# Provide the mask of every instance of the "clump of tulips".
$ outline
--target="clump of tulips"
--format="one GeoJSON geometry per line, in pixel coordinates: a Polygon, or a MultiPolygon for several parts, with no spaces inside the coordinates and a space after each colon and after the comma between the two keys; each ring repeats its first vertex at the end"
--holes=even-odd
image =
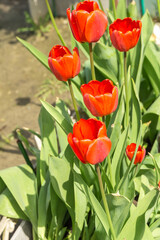
{"type": "MultiPolygon", "coordinates": [[[[40,135],[32,131],[41,142],[41,149],[29,148],[37,159],[37,166],[34,170],[23,147],[23,155],[28,165],[13,168],[7,171],[0,172],[0,179],[2,183],[0,199],[0,214],[15,218],[28,219],[33,225],[33,239],[47,239],[100,240],[105,239],[110,240],[159,239],[160,235],[159,230],[160,223],[159,219],[160,209],[159,191],[160,187],[160,156],[158,152],[158,131],[159,111],[156,105],[160,103],[159,93],[158,70],[159,63],[155,46],[150,40],[152,20],[147,12],[141,20],[132,20],[130,16],[122,17],[124,11],[119,3],[116,11],[114,0],[112,1],[113,13],[109,11],[108,19],[100,0],[101,10],[95,1],[88,0],[78,3],[72,11],[69,7],[66,11],[69,23],[74,39],[74,48],[70,52],[56,26],[48,1],[45,0],[54,26],[62,44],[54,45],[46,57],[24,40],[18,39],[43,65],[53,73],[55,84],[57,80],[61,81],[69,87],[73,105],[76,115],[74,121],[68,112],[68,108],[62,100],[58,100],[54,107],[42,99],[42,106],[39,118],[40,128],[40,135]],[[79,50],[81,49],[89,59],[90,65],[81,65],[79,50]],[[149,69],[154,69],[154,76],[150,74],[149,69]],[[154,54],[154,63],[149,60],[154,54]],[[90,80],[85,68],[89,69],[90,80]],[[155,90],[155,94],[149,94],[155,90]]],[[[26,147],[31,146],[18,130],[17,134],[19,139],[26,147]]],[[[136,7],[132,1],[132,7],[136,7]]]]}
{"type": "MultiPolygon", "coordinates": [[[[91,68],[92,72],[92,80],[88,83],[82,85],[80,89],[83,96],[84,103],[93,116],[98,117],[104,117],[110,114],[116,110],[118,103],[118,89],[111,80],[106,79],[101,82],[95,79],[94,61],[92,53],[92,42],[96,42],[101,38],[105,31],[108,23],[107,17],[103,11],[99,9],[98,4],[94,1],[88,0],[77,4],[76,9],[71,12],[70,8],[67,9],[67,15],[73,35],[77,41],[89,43],[91,68]]],[[[104,188],[101,184],[102,180],[100,174],[99,165],[109,154],[112,145],[111,141],[107,136],[107,132],[105,123],[93,118],[87,120],[83,119],[79,119],[79,113],[78,115],[78,122],[73,125],[73,133],[68,133],[68,141],[72,149],[81,162],[86,164],[87,163],[96,165],[102,195],[113,239],[117,239],[115,233],[109,213],[108,206],[105,196],[104,188]]],[[[126,57],[126,52],[130,49],[136,46],[140,36],[142,25],[141,21],[134,21],[130,18],[126,18],[122,20],[118,19],[111,24],[109,28],[110,37],[113,45],[116,49],[125,53],[125,59],[126,57]]],[[[80,70],[80,61],[78,51],[76,48],[76,54],[71,55],[70,51],[64,46],[54,46],[50,52],[48,61],[51,71],[54,73],[58,80],[68,80],[78,74],[80,70]]],[[[134,164],[141,163],[145,156],[145,149],[142,150],[141,146],[139,146],[135,157],[134,164]]],[[[130,160],[132,160],[137,145],[133,143],[127,146],[126,153],[130,160]]],[[[128,114],[128,99],[126,99],[126,114],[128,114]]],[[[126,93],[128,92],[126,74],[125,72],[126,93]]],[[[72,99],[74,103],[74,107],[76,105],[73,93],[71,93],[72,99]]],[[[77,106],[75,110],[77,113],[77,106]]],[[[129,123],[127,119],[127,126],[129,123]]]]}

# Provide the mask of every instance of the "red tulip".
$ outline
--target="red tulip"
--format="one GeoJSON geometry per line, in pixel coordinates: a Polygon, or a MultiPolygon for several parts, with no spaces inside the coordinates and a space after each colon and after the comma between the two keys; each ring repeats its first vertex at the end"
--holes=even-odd
{"type": "Polygon", "coordinates": [[[71,12],[69,7],[67,10],[67,15],[69,22],[73,35],[77,41],[82,42],[89,42],[89,43],[98,41],[104,33],[106,29],[108,22],[107,17],[103,11],[99,9],[97,2],[88,0],[88,1],[81,2],[77,4],[76,9],[71,12]]]}
{"type": "MultiPolygon", "coordinates": [[[[141,147],[141,145],[139,145],[136,155],[134,162],[134,164],[137,164],[142,162],[145,156],[146,152],[146,151],[144,147],[141,147]]],[[[131,144],[127,146],[126,151],[127,156],[129,159],[131,161],[133,157],[136,147],[136,144],[135,143],[131,143],[131,144]]]]}
{"type": "Polygon", "coordinates": [[[108,79],[106,79],[101,82],[94,80],[91,81],[87,84],[83,84],[80,89],[83,96],[83,99],[86,106],[92,114],[92,115],[97,116],[104,116],[109,114],[116,110],[118,103],[118,91],[117,87],[113,85],[112,81],[108,79]]]}
{"type": "Polygon", "coordinates": [[[68,141],[72,149],[81,162],[84,163],[96,164],[101,162],[106,158],[109,153],[111,149],[111,142],[107,135],[106,131],[106,127],[104,123],[95,119],[91,119],[85,120],[86,119],[81,119],[76,123],[74,124],[73,129],[73,134],[71,133],[68,134],[68,141]]]}
{"type": "Polygon", "coordinates": [[[160,180],[158,183],[158,187],[160,190],[160,180]]]}
{"type": "Polygon", "coordinates": [[[125,52],[134,47],[137,43],[139,39],[141,31],[142,26],[142,22],[140,20],[136,21],[135,21],[130,18],[126,18],[122,20],[120,19],[115,20],[110,26],[109,28],[110,36],[113,46],[120,51],[125,52]]]}
{"type": "Polygon", "coordinates": [[[73,50],[73,56],[67,47],[59,45],[55,45],[51,50],[49,54],[48,61],[49,66],[51,70],[58,80],[62,81],[66,81],[69,79],[74,77],[79,74],[80,70],[80,59],[78,49],[75,47],[73,50]]]}

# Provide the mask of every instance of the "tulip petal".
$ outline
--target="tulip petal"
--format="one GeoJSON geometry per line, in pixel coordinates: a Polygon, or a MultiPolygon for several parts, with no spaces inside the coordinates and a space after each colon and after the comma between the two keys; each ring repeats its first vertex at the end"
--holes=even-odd
{"type": "Polygon", "coordinates": [[[89,147],[86,155],[86,161],[91,164],[96,164],[102,162],[108,155],[111,149],[111,144],[112,146],[110,139],[107,137],[101,137],[103,138],[99,138],[94,141],[89,147]]]}
{"type": "Polygon", "coordinates": [[[88,16],[85,29],[85,37],[87,41],[89,43],[98,41],[104,33],[106,29],[108,22],[107,17],[103,11],[101,10],[96,10],[92,12],[88,16]]]}
{"type": "Polygon", "coordinates": [[[94,116],[103,116],[102,106],[100,105],[99,104],[95,97],[89,94],[85,94],[83,97],[84,102],[86,106],[92,114],[94,116]]]}
{"type": "Polygon", "coordinates": [[[76,18],[75,17],[75,13],[74,15],[75,10],[73,10],[71,14],[70,9],[69,7],[66,12],[67,12],[67,15],[71,29],[72,33],[74,37],[77,41],[81,42],[81,41],[77,27],[76,18]]]}
{"type": "Polygon", "coordinates": [[[51,70],[54,74],[58,80],[62,81],[66,81],[68,80],[64,75],[64,68],[63,70],[61,66],[57,61],[57,60],[50,57],[48,59],[48,63],[51,70]]]}
{"type": "Polygon", "coordinates": [[[84,161],[83,157],[81,153],[73,141],[73,137],[72,133],[69,133],[67,137],[68,141],[68,142],[70,145],[75,154],[79,159],[81,161],[84,163],[84,161]]]}
{"type": "Polygon", "coordinates": [[[86,22],[89,15],[89,13],[83,10],[79,10],[79,11],[72,12],[73,17],[76,24],[77,29],[79,37],[81,42],[86,42],[85,32],[86,22]]]}
{"type": "Polygon", "coordinates": [[[102,137],[107,136],[107,131],[106,126],[103,122],[103,124],[99,130],[98,134],[98,138],[102,137]]]}
{"type": "Polygon", "coordinates": [[[80,140],[80,141],[75,138],[73,138],[73,141],[76,146],[79,150],[81,154],[83,157],[83,162],[86,162],[86,154],[90,145],[94,140],[84,139],[85,140],[80,140]]]}
{"type": "Polygon", "coordinates": [[[73,66],[72,73],[72,77],[74,77],[79,74],[80,70],[80,66],[81,68],[80,63],[80,59],[78,49],[75,47],[73,50],[73,66]]]}
{"type": "Polygon", "coordinates": [[[93,94],[94,92],[94,91],[92,87],[91,87],[89,83],[87,84],[85,84],[81,85],[80,89],[83,96],[85,95],[85,93],[93,95],[95,94],[93,94]]]}
{"type": "Polygon", "coordinates": [[[118,89],[116,86],[113,88],[112,95],[112,99],[113,103],[112,108],[112,112],[113,112],[117,109],[118,103],[118,89]]]}
{"type": "MultiPolygon", "coordinates": [[[[98,91],[100,94],[111,93],[112,95],[112,91],[114,87],[114,86],[111,80],[107,79],[103,80],[102,82],[100,82],[99,86],[98,91]]],[[[97,95],[99,95],[98,93],[97,95]]]]}
{"type": "Polygon", "coordinates": [[[102,125],[103,123],[95,119],[91,119],[85,120],[86,119],[81,119],[76,123],[74,124],[73,131],[73,136],[77,136],[75,137],[79,139],[79,140],[88,139],[92,140],[97,138],[98,133],[99,129],[102,125]]]}
{"type": "Polygon", "coordinates": [[[59,60],[59,64],[60,64],[63,70],[63,74],[62,74],[64,77],[65,78],[68,80],[70,78],[72,78],[73,66],[73,55],[67,55],[67,54],[63,56],[64,57],[59,60]]]}
{"type": "Polygon", "coordinates": [[[135,158],[134,163],[135,164],[141,163],[141,160],[142,152],[140,152],[138,151],[135,158]]]}
{"type": "Polygon", "coordinates": [[[86,1],[78,3],[76,7],[76,11],[83,10],[84,10],[90,13],[91,12],[95,10],[99,9],[99,7],[97,3],[98,2],[93,1],[89,2],[91,1],[86,1]]]}
{"type": "Polygon", "coordinates": [[[100,82],[97,80],[92,80],[87,84],[83,84],[81,87],[81,91],[83,96],[85,93],[90,94],[94,96],[99,95],[99,88],[100,82]]]}

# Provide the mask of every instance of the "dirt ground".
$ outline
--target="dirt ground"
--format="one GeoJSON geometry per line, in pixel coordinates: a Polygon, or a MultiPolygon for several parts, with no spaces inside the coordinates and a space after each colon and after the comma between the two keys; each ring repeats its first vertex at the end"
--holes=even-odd
{"type": "MultiPolygon", "coordinates": [[[[24,160],[17,147],[17,142],[10,136],[13,130],[18,127],[27,127],[39,131],[38,122],[38,117],[41,105],[39,99],[35,96],[37,92],[39,92],[41,84],[48,78],[53,80],[55,84],[55,95],[47,99],[51,104],[55,101],[57,97],[61,97],[66,100],[70,99],[67,90],[61,90],[64,89],[64,85],[53,77],[51,73],[46,69],[16,40],[16,35],[28,41],[45,54],[47,55],[54,44],[61,44],[53,28],[47,33],[40,37],[34,34],[34,35],[19,34],[17,31],[18,29],[26,26],[24,11],[28,11],[28,5],[26,0],[0,0],[0,169],[24,163],[24,160]]],[[[55,20],[65,40],[69,43],[70,41],[70,31],[69,31],[67,19],[60,18],[55,20]]]]}

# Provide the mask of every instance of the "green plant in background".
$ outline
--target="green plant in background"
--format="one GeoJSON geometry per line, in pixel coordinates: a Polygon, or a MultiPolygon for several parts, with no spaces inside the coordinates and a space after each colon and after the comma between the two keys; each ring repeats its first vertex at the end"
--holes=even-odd
{"type": "Polygon", "coordinates": [[[157,5],[159,17],[160,19],[160,1],[158,0],[157,1],[157,5]]]}
{"type": "Polygon", "coordinates": [[[56,85],[56,90],[55,87],[54,80],[52,79],[48,79],[44,80],[44,81],[40,87],[38,92],[37,92],[35,96],[39,98],[41,98],[45,100],[49,95],[54,96],[55,96],[55,91],[57,96],[59,93],[60,95],[64,94],[67,90],[67,86],[63,85],[63,86],[62,88],[62,83],[60,82],[59,81],[56,85]],[[57,91],[59,92],[56,92],[57,91]]]}
{"type": "Polygon", "coordinates": [[[51,27],[51,25],[49,23],[49,17],[50,19],[48,12],[44,18],[40,18],[38,23],[35,23],[28,12],[26,11],[24,11],[25,18],[25,22],[26,22],[28,26],[26,27],[20,28],[16,31],[19,33],[32,32],[37,34],[42,35],[46,32],[50,31],[51,27]]]}
{"type": "MultiPolygon", "coordinates": [[[[88,148],[84,149],[81,160],[78,154],[82,147],[84,138],[77,129],[71,134],[75,125],[66,105],[62,100],[58,100],[54,107],[45,101],[41,101],[42,105],[39,117],[40,135],[37,136],[41,142],[41,149],[31,148],[27,139],[18,130],[18,139],[35,155],[37,162],[36,172],[28,165],[24,165],[7,169],[0,171],[0,214],[14,218],[29,220],[32,225],[34,239],[64,239],[103,240],[101,239],[151,240],[160,238],[160,222],[159,218],[160,210],[159,188],[158,183],[160,179],[160,153],[158,152],[160,123],[160,64],[159,60],[160,50],[150,39],[153,29],[153,23],[148,10],[141,19],[142,27],[140,39],[134,48],[121,50],[127,51],[127,59],[124,67],[123,54],[111,45],[113,41],[108,33],[106,42],[103,37],[90,49],[88,42],[82,43],[72,38],[72,46],[77,46],[85,55],[88,59],[84,64],[83,70],[71,81],[74,95],[79,106],[86,114],[87,118],[93,118],[92,114],[85,106],[80,89],[82,84],[86,84],[92,79],[91,74],[99,81],[109,78],[118,89],[119,94],[118,107],[112,114],[103,117],[103,130],[99,138],[104,138],[104,122],[107,127],[107,135],[112,143],[112,148],[107,158],[97,166],[80,162],[92,159],[86,156],[88,148]],[[72,149],[68,146],[67,135],[74,137],[70,141],[72,149]],[[147,155],[143,160],[145,149],[139,147],[139,145],[146,146],[147,155]],[[133,150],[131,143],[136,143],[136,148],[133,150]],[[129,161],[126,157],[126,153],[133,160],[129,161]],[[76,142],[79,150],[74,150],[76,142]],[[139,159],[141,163],[133,164],[139,159]],[[88,64],[91,58],[92,67],[88,64]],[[101,171],[102,181],[100,175],[101,171]]],[[[125,18],[131,11],[127,9],[126,1],[120,0],[113,17],[111,8],[108,14],[110,27],[116,16],[121,19],[125,18]]],[[[24,40],[17,38],[49,71],[48,57],[24,40]]],[[[64,52],[64,47],[58,47],[60,57],[64,52]]],[[[51,15],[52,20],[55,28],[54,17],[51,15]]],[[[101,154],[100,150],[97,155],[97,159],[101,154]]],[[[65,74],[62,67],[60,73],[65,74]]],[[[60,40],[65,43],[61,35],[60,40]]],[[[84,131],[89,132],[86,126],[84,131]]],[[[54,62],[54,52],[52,58],[54,62]]]]}

